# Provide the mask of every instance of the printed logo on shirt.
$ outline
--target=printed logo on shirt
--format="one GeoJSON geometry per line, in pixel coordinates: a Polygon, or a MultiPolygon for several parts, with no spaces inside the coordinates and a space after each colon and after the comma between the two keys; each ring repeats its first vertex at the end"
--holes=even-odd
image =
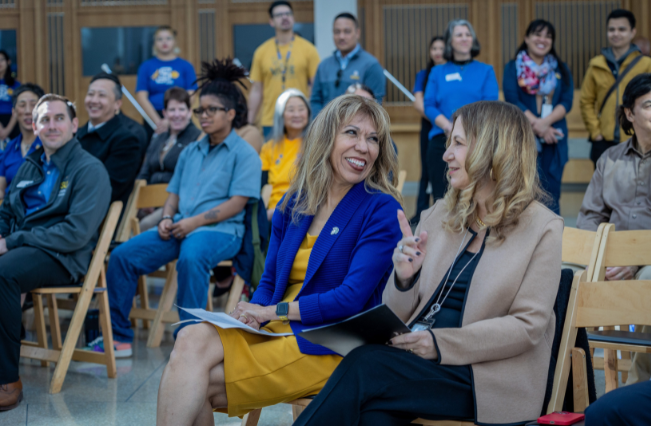
{"type": "Polygon", "coordinates": [[[60,186],[60,189],[66,189],[68,187],[68,183],[70,182],[66,181],[63,181],[60,186]]]}
{"type": "Polygon", "coordinates": [[[165,85],[173,85],[175,79],[178,79],[180,75],[179,72],[170,67],[166,66],[167,67],[162,67],[155,71],[151,78],[155,83],[165,85]]]}
{"type": "Polygon", "coordinates": [[[351,80],[360,80],[360,76],[358,70],[357,71],[356,69],[350,77],[351,80]]]}
{"type": "Polygon", "coordinates": [[[69,181],[65,180],[67,181],[63,181],[60,186],[60,190],[58,193],[57,197],[61,197],[64,196],[68,187],[69,181]]]}
{"type": "Polygon", "coordinates": [[[11,101],[11,98],[13,94],[13,89],[4,84],[3,84],[1,85],[0,86],[0,100],[3,101],[11,101]]]}
{"type": "Polygon", "coordinates": [[[453,81],[455,80],[462,81],[462,79],[461,75],[457,72],[450,74],[448,74],[445,76],[446,82],[453,81]]]}

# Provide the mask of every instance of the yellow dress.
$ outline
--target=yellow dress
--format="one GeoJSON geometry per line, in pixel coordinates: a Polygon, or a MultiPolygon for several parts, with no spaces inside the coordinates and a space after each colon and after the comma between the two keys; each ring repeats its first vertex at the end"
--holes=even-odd
{"type": "MultiPolygon", "coordinates": [[[[224,353],[225,384],[228,402],[228,409],[218,409],[214,411],[224,412],[231,416],[243,416],[252,410],[317,394],[323,387],[343,357],[336,355],[308,355],[300,352],[295,336],[277,337],[269,337],[251,334],[239,329],[223,329],[216,327],[222,341],[224,353]]],[[[294,261],[283,301],[292,302],[298,294],[303,284],[311,251],[317,237],[308,234],[301,244],[294,261]]],[[[291,332],[290,325],[277,320],[268,323],[263,329],[275,333],[291,332]]]]}

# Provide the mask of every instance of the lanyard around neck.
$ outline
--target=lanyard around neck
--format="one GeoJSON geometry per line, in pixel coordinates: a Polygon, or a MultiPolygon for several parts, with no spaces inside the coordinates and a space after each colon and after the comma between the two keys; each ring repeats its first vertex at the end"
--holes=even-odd
{"type": "MultiPolygon", "coordinates": [[[[281,72],[282,84],[282,90],[285,91],[286,75],[288,67],[288,64],[293,46],[294,36],[292,36],[287,53],[285,59],[284,65],[281,72]]],[[[279,47],[278,43],[278,39],[276,37],[275,42],[278,60],[282,60],[282,56],[279,47]]]]}

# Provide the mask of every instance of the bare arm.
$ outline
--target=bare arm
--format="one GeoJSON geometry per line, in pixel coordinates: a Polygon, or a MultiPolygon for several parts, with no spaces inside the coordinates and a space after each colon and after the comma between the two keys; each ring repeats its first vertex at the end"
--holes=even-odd
{"type": "Polygon", "coordinates": [[[424,93],[422,92],[417,92],[413,95],[415,96],[415,100],[413,105],[415,109],[419,112],[422,117],[429,120],[425,114],[424,107],[424,93]]]}
{"type": "Polygon", "coordinates": [[[138,102],[152,120],[157,126],[161,120],[161,118],[151,103],[148,98],[149,93],[146,91],[140,91],[136,93],[136,98],[138,102]]]}
{"type": "Polygon", "coordinates": [[[178,209],[179,199],[179,194],[170,193],[164,205],[163,210],[163,216],[173,216],[177,213],[178,209]]]}
{"type": "Polygon", "coordinates": [[[262,102],[263,94],[263,82],[254,82],[250,90],[249,96],[248,109],[248,123],[254,123],[260,106],[262,102]]]}
{"type": "Polygon", "coordinates": [[[233,196],[222,204],[196,216],[199,226],[204,226],[223,221],[232,217],[241,212],[250,198],[241,196],[233,196]]]}

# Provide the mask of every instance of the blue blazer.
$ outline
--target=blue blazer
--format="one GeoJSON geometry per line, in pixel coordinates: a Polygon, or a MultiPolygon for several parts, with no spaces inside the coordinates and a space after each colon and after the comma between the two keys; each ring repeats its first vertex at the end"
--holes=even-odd
{"type": "MultiPolygon", "coordinates": [[[[518,84],[515,60],[511,60],[505,67],[503,77],[503,89],[505,101],[513,104],[517,106],[524,112],[528,110],[538,117],[541,115],[537,112],[536,95],[527,94],[518,84]]],[[[552,107],[554,108],[559,104],[563,105],[568,113],[570,112],[573,102],[574,89],[572,75],[569,69],[565,63],[559,63],[556,70],[557,78],[557,85],[552,97],[552,107]],[[559,68],[564,67],[569,78],[566,85],[562,80],[559,68]]],[[[555,149],[549,172],[559,181],[561,180],[564,167],[568,160],[568,131],[566,119],[564,118],[551,125],[553,127],[562,131],[564,135],[555,145],[544,144],[547,149],[555,149]]]]}
{"type": "MultiPolygon", "coordinates": [[[[392,253],[402,236],[396,213],[402,207],[392,196],[376,191],[368,192],[362,182],[353,187],[334,210],[317,239],[311,251],[304,283],[295,301],[299,301],[301,322],[291,320],[290,325],[296,336],[298,345],[302,353],[316,355],[335,354],[327,348],[312,343],[297,335],[305,329],[335,323],[380,304],[384,288],[392,270],[392,253]]],[[[291,211],[295,199],[291,199],[285,211],[275,211],[272,221],[272,233],[264,270],[260,283],[253,296],[251,303],[267,306],[279,303],[285,294],[291,269],[297,252],[315,216],[302,216],[297,223],[292,222],[291,211]]]]}

